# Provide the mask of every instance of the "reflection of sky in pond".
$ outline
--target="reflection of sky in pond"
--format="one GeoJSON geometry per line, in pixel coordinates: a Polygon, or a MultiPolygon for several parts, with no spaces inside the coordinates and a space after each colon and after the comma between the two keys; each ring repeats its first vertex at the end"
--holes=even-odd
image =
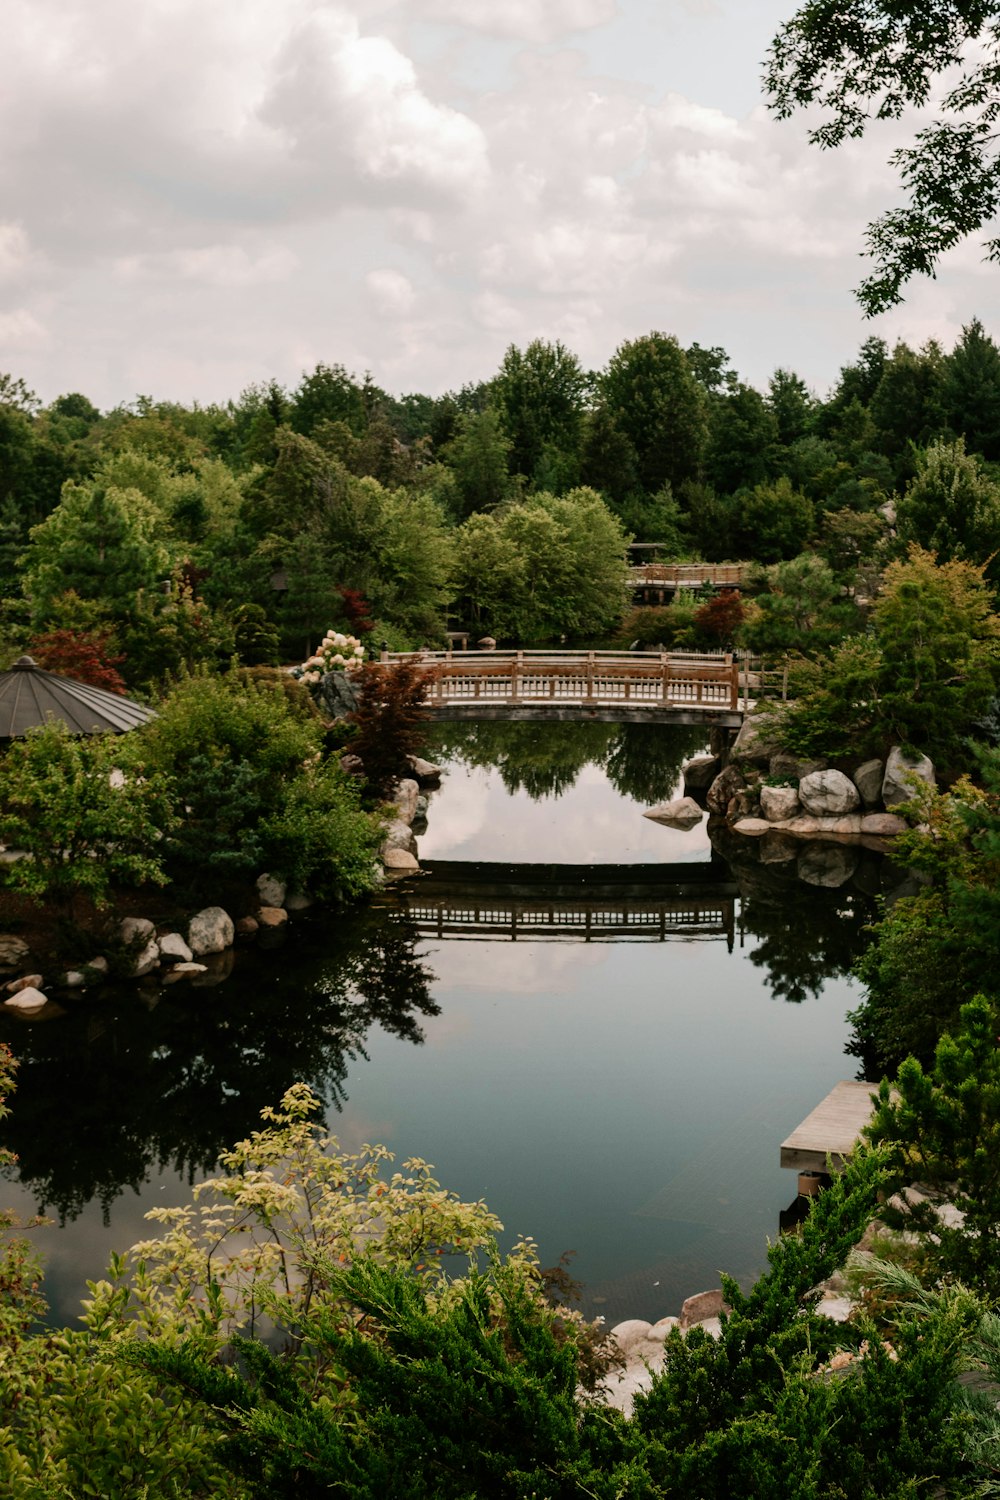
{"type": "MultiPolygon", "coordinates": [[[[649,863],[707,859],[709,843],[704,823],[684,833],[643,817],[644,805],[623,798],[609,783],[603,770],[590,764],[581,770],[574,785],[560,797],[532,801],[524,791],[511,797],[496,770],[449,765],[445,775],[446,788],[430,797],[427,831],[418,840],[420,858],[434,859],[581,864],[596,863],[649,863]]],[[[666,796],[683,794],[681,786],[666,796]]]]}
{"type": "MultiPolygon", "coordinates": [[[[855,1076],[855,1064],[843,1054],[849,1031],[844,1012],[858,999],[844,978],[829,979],[821,938],[805,937],[816,971],[800,1005],[776,1000],[772,974],[750,960],[761,940],[741,931],[738,911],[734,952],[719,939],[584,943],[571,934],[557,942],[433,937],[419,941],[440,1013],[421,1013],[422,1046],[371,1020],[361,1050],[347,1056],[343,1110],[330,1110],[330,1126],[349,1150],[371,1140],[434,1162],[441,1184],[467,1198],[484,1199],[506,1224],[505,1244],[522,1234],[537,1238],[545,1265],[572,1249],[592,1313],[653,1318],[676,1312],[683,1297],[716,1284],[722,1268],[746,1280],[761,1268],[781,1211],[795,1195],[795,1176],[779,1167],[779,1144],[838,1080],[855,1076]]],[[[705,861],[709,848],[704,824],[684,834],[642,818],[645,802],[614,788],[610,769],[584,756],[557,796],[507,792],[497,771],[468,762],[452,763],[431,803],[421,857],[484,862],[585,864],[705,861]]],[[[176,1060],[172,1075],[199,1074],[207,1041],[217,1038],[208,1006],[225,1011],[228,1041],[205,1080],[205,1121],[213,1121],[213,1094],[234,1044],[302,1057],[294,1038],[318,1033],[308,964],[321,954],[333,977],[340,962],[326,914],[292,929],[276,975],[247,952],[241,980],[198,998],[187,1063],[185,1026],[163,1031],[176,1060]],[[248,984],[258,1005],[241,1024],[248,984]]],[[[188,1188],[175,1171],[151,1168],[148,1183],[113,1200],[107,1229],[94,1202],[64,1232],[40,1231],[51,1266],[49,1289],[59,1317],[73,1320],[85,1277],[101,1276],[111,1248],[123,1248],[149,1232],[140,1215],[149,1206],[187,1201],[188,1188]]],[[[797,972],[798,956],[783,925],[800,926],[792,888],[768,904],[770,961],[797,972]]],[[[367,960],[390,928],[377,906],[369,914],[363,949],[367,960]]],[[[844,904],[843,894],[816,889],[807,897],[818,921],[844,904]]],[[[1,1198],[30,1215],[32,1197],[11,1183],[1,1198]]],[[[642,788],[643,748],[639,743],[628,767],[630,788],[642,788]]],[[[392,971],[410,994],[404,959],[390,946],[392,971]]],[[[660,767],[673,781],[654,796],[670,796],[677,778],[666,755],[660,767]]],[[[511,754],[501,763],[510,785],[521,785],[511,754]]],[[[838,967],[850,961],[849,923],[836,924],[847,945],[838,967]]],[[[37,1105],[61,1119],[59,1098],[37,1105]]],[[[560,748],[552,736],[545,745],[551,764],[560,748]]]]}

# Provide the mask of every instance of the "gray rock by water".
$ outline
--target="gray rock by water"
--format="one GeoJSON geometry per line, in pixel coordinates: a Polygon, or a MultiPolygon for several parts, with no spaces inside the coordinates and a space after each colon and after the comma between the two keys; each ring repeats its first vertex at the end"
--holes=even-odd
{"type": "Polygon", "coordinates": [[[39,1010],[48,1003],[47,996],[36,988],[32,987],[26,987],[8,998],[4,1003],[6,1008],[30,1013],[39,1010]]]}
{"type": "Polygon", "coordinates": [[[694,758],[683,767],[683,776],[685,788],[690,788],[697,791],[706,790],[712,783],[721,770],[721,758],[716,755],[707,755],[694,758]]]}
{"type": "Polygon", "coordinates": [[[883,783],[885,768],[884,764],[880,759],[874,758],[866,761],[856,768],[852,778],[865,807],[869,809],[878,807],[881,801],[883,783]]]}
{"type": "Polygon", "coordinates": [[[20,938],[12,934],[0,934],[0,969],[13,969],[19,966],[28,958],[30,950],[27,943],[20,938]]]}
{"type": "Polygon", "coordinates": [[[342,719],[357,709],[359,700],[359,686],[356,680],[341,670],[326,673],[319,684],[318,693],[321,705],[330,718],[335,720],[342,719]]]}
{"type": "Polygon", "coordinates": [[[707,794],[707,804],[710,811],[715,814],[724,815],[733,796],[745,789],[747,784],[744,775],[737,765],[730,764],[720,774],[712,784],[707,794]]]}
{"type": "Polygon", "coordinates": [[[420,757],[410,756],[409,761],[410,769],[420,785],[435,785],[440,781],[442,773],[441,767],[435,765],[420,757]]]}
{"type": "Polygon", "coordinates": [[[154,923],[148,919],[129,917],[122,920],[119,930],[122,942],[127,946],[137,946],[141,941],[144,945],[155,933],[154,923]]]}
{"type": "Polygon", "coordinates": [[[416,780],[405,778],[398,782],[393,793],[392,800],[398,810],[397,817],[408,825],[412,823],[416,813],[419,788],[416,780]]]}
{"type": "Polygon", "coordinates": [[[193,917],[189,925],[188,942],[193,955],[198,958],[206,954],[221,953],[232,945],[234,937],[234,925],[232,920],[222,908],[214,906],[202,910],[193,917]]]}
{"type": "Polygon", "coordinates": [[[180,962],[190,962],[193,956],[191,949],[179,933],[173,932],[163,936],[158,940],[161,957],[174,959],[180,962]]]}
{"type": "Polygon", "coordinates": [[[667,803],[661,804],[645,812],[643,816],[655,822],[686,830],[698,825],[702,819],[702,810],[694,800],[687,796],[667,803]]]}
{"type": "Polygon", "coordinates": [[[833,769],[826,769],[803,777],[799,784],[799,798],[804,811],[815,816],[840,816],[855,812],[860,807],[860,798],[857,788],[851,780],[841,772],[833,769]]]}
{"type": "Polygon", "coordinates": [[[862,818],[861,829],[863,834],[883,837],[894,836],[904,831],[908,825],[904,819],[895,814],[888,813],[869,813],[862,818]]]}
{"type": "Polygon", "coordinates": [[[933,787],[936,781],[934,766],[928,757],[919,754],[911,758],[906,756],[898,745],[889,752],[882,789],[882,801],[887,809],[913,800],[918,793],[914,781],[933,787]]]}
{"type": "Polygon", "coordinates": [[[799,796],[796,787],[782,786],[778,787],[763,785],[760,792],[760,805],[763,816],[770,822],[781,822],[795,816],[799,810],[799,796]]]}
{"type": "Polygon", "coordinates": [[[821,759],[808,759],[800,758],[787,751],[783,750],[772,756],[769,765],[770,775],[777,777],[783,777],[788,780],[798,782],[805,776],[826,768],[826,762],[821,759]]]}
{"type": "Polygon", "coordinates": [[[386,870],[394,874],[410,874],[418,872],[420,867],[415,857],[407,851],[397,847],[386,849],[383,855],[383,862],[386,870]]]}
{"type": "Polygon", "coordinates": [[[780,748],[777,738],[777,730],[771,717],[763,714],[746,716],[730,753],[730,763],[734,765],[749,764],[767,768],[772,757],[780,748]]]}
{"type": "Polygon", "coordinates": [[[286,882],[279,877],[263,872],[256,880],[256,888],[261,906],[281,907],[284,903],[286,894],[286,882]]]}
{"type": "Polygon", "coordinates": [[[402,849],[414,855],[416,849],[416,843],[410,826],[398,818],[388,824],[384,835],[382,847],[383,852],[392,849],[402,849]]]}

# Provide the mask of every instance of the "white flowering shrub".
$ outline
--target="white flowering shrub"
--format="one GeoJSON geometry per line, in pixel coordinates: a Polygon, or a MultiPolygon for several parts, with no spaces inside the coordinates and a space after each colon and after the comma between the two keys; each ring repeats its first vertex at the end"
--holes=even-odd
{"type": "Polygon", "coordinates": [[[309,686],[317,686],[328,672],[342,671],[349,674],[359,671],[365,656],[365,648],[356,637],[332,630],[327,632],[316,653],[300,666],[293,669],[292,675],[309,686]]]}

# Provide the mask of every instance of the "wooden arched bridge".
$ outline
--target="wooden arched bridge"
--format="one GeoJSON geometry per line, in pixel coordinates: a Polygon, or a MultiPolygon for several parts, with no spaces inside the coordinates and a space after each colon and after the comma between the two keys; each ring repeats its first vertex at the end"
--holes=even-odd
{"type": "Polygon", "coordinates": [[[651,561],[637,563],[629,568],[629,580],[636,598],[647,604],[666,604],[679,592],[692,592],[707,586],[718,593],[742,588],[749,566],[744,563],[711,564],[702,562],[676,563],[651,561]]]}
{"type": "Polygon", "coordinates": [[[425,878],[386,890],[377,901],[412,922],[420,935],[430,938],[507,941],[527,940],[593,942],[693,940],[723,940],[731,952],[735,941],[738,888],[726,867],[713,864],[653,864],[636,866],[510,865],[432,860],[424,862],[425,878]]]}
{"type": "Polygon", "coordinates": [[[403,660],[415,663],[428,679],[427,705],[431,718],[445,720],[577,721],[667,723],[738,728],[751,704],[747,697],[747,679],[733,655],[655,652],[481,650],[382,654],[383,665],[403,660]]]}

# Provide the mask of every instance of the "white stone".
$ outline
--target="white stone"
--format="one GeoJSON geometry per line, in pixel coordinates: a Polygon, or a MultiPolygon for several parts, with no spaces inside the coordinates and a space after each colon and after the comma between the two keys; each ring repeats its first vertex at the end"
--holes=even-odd
{"type": "Polygon", "coordinates": [[[886,837],[894,836],[904,831],[908,826],[905,820],[897,815],[890,813],[872,813],[864,815],[861,822],[861,833],[886,837]]]}
{"type": "Polygon", "coordinates": [[[611,1329],[611,1333],[623,1354],[628,1354],[636,1344],[646,1341],[650,1337],[651,1326],[648,1322],[638,1319],[630,1319],[622,1322],[611,1329]]]}
{"type": "Polygon", "coordinates": [[[421,782],[431,782],[440,780],[442,773],[442,768],[419,757],[411,756],[409,760],[409,765],[415,777],[421,782]]]}
{"type": "Polygon", "coordinates": [[[284,907],[286,891],[286,883],[281,879],[268,873],[263,873],[256,879],[256,887],[261,905],[268,907],[284,907]]]}
{"type": "Polygon", "coordinates": [[[184,962],[174,965],[164,976],[162,981],[166,984],[175,983],[185,978],[192,978],[207,971],[207,966],[196,962],[184,962]]]}
{"type": "Polygon", "coordinates": [[[82,971],[70,970],[65,972],[59,977],[58,984],[65,988],[81,988],[85,986],[87,982],[86,977],[82,971]]]}
{"type": "Polygon", "coordinates": [[[837,817],[855,812],[860,806],[860,796],[857,788],[851,780],[841,772],[832,768],[812,773],[802,778],[799,784],[799,798],[803,809],[808,815],[837,817]]]}
{"type": "Polygon", "coordinates": [[[413,854],[416,849],[416,843],[411,829],[408,824],[399,819],[395,819],[389,823],[386,829],[382,846],[383,850],[396,848],[405,850],[413,854]]]}
{"type": "Polygon", "coordinates": [[[43,981],[43,975],[36,973],[19,977],[6,985],[5,990],[7,994],[14,994],[28,988],[42,989],[43,981]]]}
{"type": "Polygon", "coordinates": [[[160,964],[160,952],[157,940],[153,936],[139,952],[134,962],[131,972],[132,977],[141,977],[149,973],[160,964]]]}
{"type": "Polygon", "coordinates": [[[3,1002],[7,1008],[28,1012],[39,1010],[48,1003],[47,996],[35,987],[28,987],[21,990],[3,1002]]]}
{"type": "Polygon", "coordinates": [[[865,808],[877,807],[881,798],[885,767],[881,759],[870,759],[856,768],[852,778],[859,792],[865,808]]]}
{"type": "Polygon", "coordinates": [[[99,956],[92,959],[84,966],[87,970],[96,972],[101,975],[107,975],[109,971],[109,967],[108,960],[103,956],[99,956]]]}
{"type": "Polygon", "coordinates": [[[751,836],[762,836],[770,831],[773,826],[767,820],[762,818],[747,817],[739,820],[733,825],[735,832],[751,836]]]}
{"type": "Polygon", "coordinates": [[[815,1306],[815,1311],[818,1315],[838,1323],[846,1322],[854,1310],[854,1304],[850,1298],[845,1296],[823,1296],[815,1306]]]}
{"type": "Polygon", "coordinates": [[[643,816],[653,821],[685,830],[695,827],[701,823],[703,815],[702,810],[694,800],[688,797],[684,797],[657,806],[644,812],[643,816]]]}
{"type": "Polygon", "coordinates": [[[404,778],[398,782],[393,792],[392,801],[398,810],[398,819],[408,825],[411,824],[416,814],[419,789],[417,781],[409,778],[404,778]]]}
{"type": "Polygon", "coordinates": [[[899,746],[892,748],[887,760],[882,789],[882,801],[887,809],[915,799],[920,783],[933,787],[936,780],[934,766],[928,757],[919,755],[909,759],[899,746]]]}
{"type": "Polygon", "coordinates": [[[192,918],[189,925],[188,942],[193,955],[199,957],[208,954],[221,952],[230,947],[234,939],[234,926],[231,918],[221,907],[213,906],[202,910],[192,918]]]}
{"type": "Polygon", "coordinates": [[[155,933],[154,923],[148,919],[142,918],[129,917],[122,920],[119,931],[123,943],[127,946],[137,945],[140,941],[145,944],[155,933]]]}
{"type": "Polygon", "coordinates": [[[406,850],[398,848],[390,848],[383,851],[383,863],[386,870],[398,873],[416,873],[420,868],[416,858],[406,850]]]}
{"type": "Polygon", "coordinates": [[[162,936],[159,940],[160,955],[164,958],[172,958],[182,962],[189,962],[193,956],[191,949],[182,936],[175,931],[162,936]]]}
{"type": "Polygon", "coordinates": [[[797,788],[789,786],[774,786],[762,785],[760,792],[760,804],[763,815],[770,822],[782,822],[796,815],[799,810],[799,800],[797,788]]]}

